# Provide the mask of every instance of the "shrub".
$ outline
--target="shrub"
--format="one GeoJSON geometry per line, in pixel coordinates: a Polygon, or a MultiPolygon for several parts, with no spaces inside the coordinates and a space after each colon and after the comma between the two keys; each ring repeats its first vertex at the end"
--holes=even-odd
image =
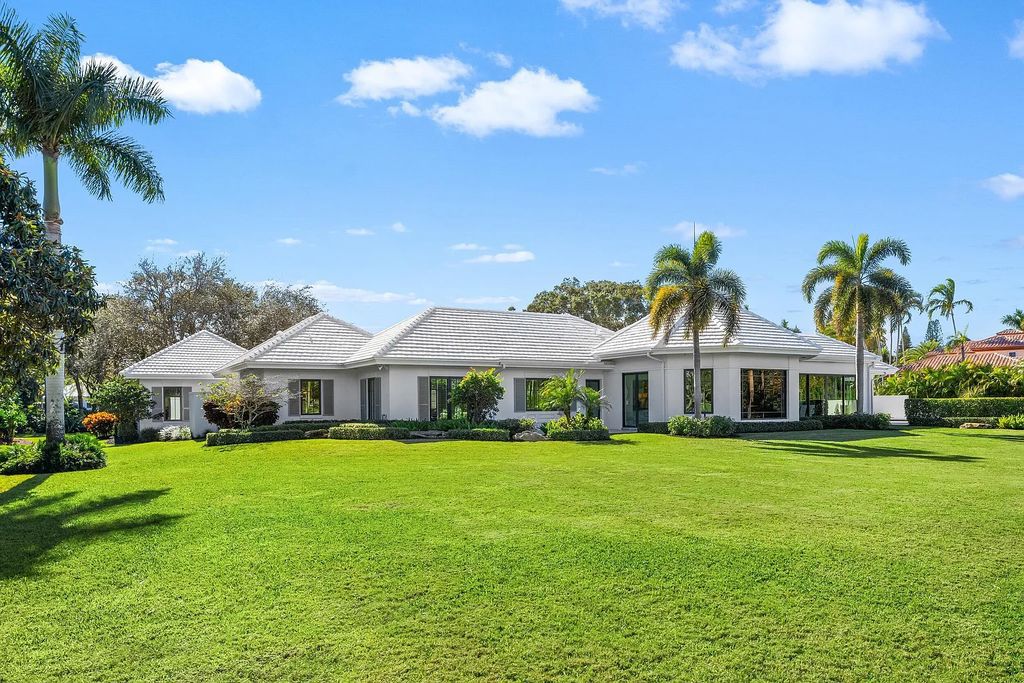
{"type": "Polygon", "coordinates": [[[446,437],[450,439],[463,440],[492,441],[509,441],[511,437],[509,430],[493,428],[475,428],[471,429],[466,429],[450,430],[446,432],[446,437]]]}
{"type": "Polygon", "coordinates": [[[451,399],[455,405],[464,409],[471,423],[480,423],[489,418],[497,411],[498,401],[504,396],[505,392],[500,375],[492,368],[485,371],[478,371],[472,368],[453,389],[451,399]]]}
{"type": "Polygon", "coordinates": [[[62,471],[74,471],[103,468],[106,464],[105,452],[101,443],[95,436],[85,433],[67,434],[60,450],[62,471]]]}
{"type": "Polygon", "coordinates": [[[161,441],[167,441],[192,440],[192,432],[188,426],[169,425],[159,430],[157,438],[161,441]]]}
{"type": "Polygon", "coordinates": [[[579,381],[583,374],[582,372],[578,374],[575,369],[570,369],[563,375],[551,377],[541,385],[539,396],[542,409],[562,412],[567,420],[571,418],[571,411],[579,403],[587,403],[588,398],[579,381]]]}
{"type": "Polygon", "coordinates": [[[301,431],[307,431],[317,429],[327,429],[331,427],[346,424],[346,421],[332,420],[297,420],[295,421],[287,421],[274,424],[262,425],[252,427],[250,431],[258,432],[263,431],[273,431],[292,430],[297,429],[301,431]]]}
{"type": "Polygon", "coordinates": [[[880,395],[907,395],[912,398],[1004,397],[1024,397],[1024,364],[1006,367],[996,367],[976,364],[970,360],[938,368],[925,368],[918,370],[905,370],[880,380],[876,384],[876,392],[880,395]]]}
{"type": "Polygon", "coordinates": [[[271,442],[302,439],[306,436],[299,430],[284,430],[259,432],[246,430],[225,429],[217,432],[211,432],[206,435],[206,446],[218,446],[238,444],[271,442]]]}
{"type": "Polygon", "coordinates": [[[740,422],[736,423],[735,433],[739,434],[744,433],[767,433],[801,431],[812,431],[821,430],[825,428],[823,424],[820,420],[816,419],[803,419],[799,421],[748,422],[740,422]]]}
{"type": "Polygon", "coordinates": [[[638,423],[637,428],[637,433],[669,434],[669,422],[648,422],[646,423],[638,423]]]}
{"type": "Polygon", "coordinates": [[[18,401],[13,398],[0,400],[0,443],[4,443],[8,444],[12,443],[16,432],[25,428],[28,423],[28,418],[18,401]]]}
{"type": "Polygon", "coordinates": [[[100,409],[114,414],[118,419],[115,436],[118,443],[129,443],[138,439],[137,424],[139,420],[152,414],[153,401],[151,392],[140,384],[137,380],[117,376],[101,384],[91,396],[92,402],[100,409]]]}
{"type": "Polygon", "coordinates": [[[221,426],[208,417],[211,415],[221,421],[229,424],[231,428],[250,429],[255,426],[275,423],[278,418],[279,400],[287,396],[287,390],[278,386],[273,386],[255,374],[248,374],[241,377],[234,375],[225,378],[210,386],[204,408],[206,414],[206,403],[211,404],[207,419],[221,426]]]}
{"type": "Polygon", "coordinates": [[[391,440],[408,439],[410,434],[408,429],[390,426],[386,427],[374,424],[360,423],[351,423],[334,427],[328,429],[328,436],[333,439],[354,440],[391,440]]]}
{"type": "Polygon", "coordinates": [[[52,462],[48,463],[44,455],[45,444],[0,446],[0,474],[31,474],[47,472],[64,472],[103,468],[106,464],[105,453],[99,441],[89,433],[67,434],[52,462]]]}
{"type": "Polygon", "coordinates": [[[1005,416],[999,418],[997,422],[997,426],[1004,429],[1024,430],[1024,414],[1019,414],[1015,415],[1005,416]]]}
{"type": "Polygon", "coordinates": [[[387,422],[380,422],[380,426],[389,426],[412,431],[448,431],[454,429],[470,429],[474,425],[466,418],[454,418],[431,421],[415,420],[395,420],[387,422]]]}
{"type": "Polygon", "coordinates": [[[853,414],[829,415],[820,416],[816,419],[820,421],[825,429],[849,429],[880,430],[889,429],[891,422],[891,417],[885,413],[870,414],[866,413],[851,413],[853,414]]]}
{"type": "Polygon", "coordinates": [[[602,430],[607,431],[605,424],[600,418],[590,417],[583,413],[578,413],[568,418],[564,416],[558,418],[550,421],[543,426],[543,431],[549,436],[553,436],[555,433],[563,431],[581,431],[602,430]]]}
{"type": "Polygon", "coordinates": [[[605,441],[610,440],[610,434],[607,428],[601,428],[599,429],[580,429],[560,430],[548,433],[548,437],[552,440],[557,441],[605,441]]]}
{"type": "Polygon", "coordinates": [[[42,471],[42,453],[36,444],[27,445],[16,444],[5,446],[0,446],[0,475],[37,473],[42,471]]]}
{"type": "Polygon", "coordinates": [[[736,423],[730,418],[722,416],[710,416],[698,419],[691,416],[682,415],[672,417],[668,423],[669,433],[673,435],[703,438],[719,438],[731,436],[736,430],[736,423]]]}
{"type": "Polygon", "coordinates": [[[955,398],[945,399],[932,399],[908,398],[905,403],[907,420],[912,425],[940,425],[944,424],[941,418],[959,418],[969,416],[977,416],[1002,417],[1024,413],[1024,398],[1001,398],[985,397],[983,398],[959,399],[955,398]]]}
{"type": "Polygon", "coordinates": [[[159,437],[160,429],[153,427],[146,427],[139,431],[139,441],[143,443],[155,442],[159,437]]]}
{"type": "Polygon", "coordinates": [[[481,427],[501,429],[508,431],[512,436],[524,432],[533,431],[536,427],[536,421],[530,418],[511,418],[499,420],[488,420],[481,423],[481,427]]]}
{"type": "Polygon", "coordinates": [[[112,434],[118,421],[117,416],[112,413],[104,411],[98,411],[85,416],[82,421],[83,425],[88,432],[101,439],[108,439],[112,434]]]}
{"type": "MultiPolygon", "coordinates": [[[[203,402],[203,410],[206,420],[220,428],[238,428],[235,418],[226,412],[215,402],[208,399],[203,402]]],[[[275,425],[278,419],[279,405],[277,401],[269,401],[261,407],[253,421],[252,428],[270,426],[275,425]]]]}

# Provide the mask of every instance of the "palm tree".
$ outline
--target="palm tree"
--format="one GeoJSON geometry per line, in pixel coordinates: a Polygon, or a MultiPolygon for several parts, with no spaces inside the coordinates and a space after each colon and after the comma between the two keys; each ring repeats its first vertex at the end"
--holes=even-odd
{"type": "MultiPolygon", "coordinates": [[[[58,165],[64,158],[89,193],[102,199],[111,199],[111,175],[150,203],[163,198],[162,181],[151,155],[132,138],[118,133],[118,128],[131,121],[155,124],[171,114],[157,84],[149,80],[119,76],[113,64],[82,60],[81,51],[84,38],[73,19],[65,15],[51,16],[39,31],[18,19],[13,9],[0,13],[0,145],[18,158],[39,151],[43,160],[43,209],[47,238],[59,243],[63,221],[58,192],[58,165]]],[[[64,437],[64,356],[53,373],[46,378],[47,443],[58,444],[64,437]]],[[[63,334],[57,330],[54,340],[63,347],[63,334]]]]}
{"type": "Polygon", "coordinates": [[[705,231],[696,239],[692,252],[676,244],[664,245],[655,255],[653,268],[647,280],[647,294],[651,304],[649,320],[653,339],[660,331],[666,340],[676,325],[681,325],[685,335],[693,340],[694,416],[699,420],[702,416],[702,403],[700,334],[704,332],[716,313],[721,315],[725,333],[723,346],[738,332],[740,312],[746,295],[745,287],[738,275],[731,270],[716,268],[722,249],[720,239],[709,231],[705,231]]]}
{"type": "Polygon", "coordinates": [[[1016,309],[1014,313],[1005,315],[1001,320],[1002,324],[1006,325],[1015,330],[1024,331],[1024,310],[1016,309]]]}
{"type": "MultiPolygon", "coordinates": [[[[966,299],[956,299],[956,282],[951,278],[947,278],[945,282],[936,285],[930,292],[925,306],[930,319],[937,312],[942,316],[949,319],[953,327],[953,338],[959,338],[955,316],[955,310],[959,307],[963,307],[968,314],[973,310],[973,303],[966,299]]],[[[966,360],[965,344],[960,344],[961,360],[966,360]]]]}
{"type": "Polygon", "coordinates": [[[913,362],[920,360],[930,353],[938,349],[940,346],[939,342],[932,340],[925,340],[915,346],[909,347],[903,350],[898,360],[901,365],[913,362]]]}
{"type": "Polygon", "coordinates": [[[541,385],[539,396],[542,407],[548,410],[556,410],[563,413],[568,422],[571,418],[572,409],[579,403],[587,404],[588,398],[579,380],[583,373],[577,374],[576,370],[570,369],[563,375],[551,377],[541,385]]]}
{"type": "Polygon", "coordinates": [[[923,296],[918,292],[912,290],[902,293],[895,307],[889,312],[890,324],[890,333],[895,333],[895,343],[890,345],[890,351],[893,359],[898,359],[904,350],[903,340],[905,327],[912,321],[912,311],[923,312],[923,296]]]}
{"type": "Polygon", "coordinates": [[[861,234],[851,243],[834,240],[825,243],[819,252],[816,266],[809,271],[803,280],[802,291],[807,301],[811,302],[818,285],[829,283],[819,294],[814,304],[814,319],[819,329],[825,329],[831,324],[837,327],[855,326],[857,411],[864,412],[866,387],[864,368],[865,336],[869,325],[878,320],[882,314],[895,308],[898,302],[912,290],[908,280],[884,265],[887,258],[894,258],[902,265],[907,265],[911,258],[910,248],[902,239],[884,238],[872,244],[867,234],[861,234]]]}

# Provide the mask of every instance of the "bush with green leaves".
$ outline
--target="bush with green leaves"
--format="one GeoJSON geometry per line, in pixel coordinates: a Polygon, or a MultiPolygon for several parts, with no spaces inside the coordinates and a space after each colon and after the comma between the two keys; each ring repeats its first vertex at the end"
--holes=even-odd
{"type": "Polygon", "coordinates": [[[160,429],[153,427],[147,427],[140,430],[139,435],[139,442],[146,443],[157,441],[159,437],[160,429]]]}
{"type": "Polygon", "coordinates": [[[891,422],[891,416],[885,413],[871,414],[867,413],[854,413],[850,414],[828,415],[819,416],[815,419],[820,421],[825,429],[846,429],[879,430],[889,429],[891,422]]]}
{"type": "Polygon", "coordinates": [[[228,429],[206,434],[206,446],[219,446],[240,444],[274,442],[279,441],[305,439],[305,433],[299,430],[259,431],[228,429]]]}
{"type": "Polygon", "coordinates": [[[876,381],[875,392],[880,395],[906,395],[912,398],[956,398],[1009,397],[1024,398],[1024,364],[1019,363],[1013,366],[998,367],[977,364],[970,360],[937,368],[925,368],[918,370],[905,370],[876,381]]]}
{"type": "Polygon", "coordinates": [[[48,458],[44,457],[45,445],[44,441],[29,445],[0,446],[0,474],[28,474],[79,471],[102,468],[106,465],[106,456],[101,443],[91,433],[68,434],[54,457],[48,458]]]}
{"type": "Polygon", "coordinates": [[[304,431],[305,438],[310,439],[324,439],[329,437],[329,429],[313,429],[311,430],[304,431]]]}
{"type": "Polygon", "coordinates": [[[548,379],[541,385],[539,394],[540,404],[543,409],[561,412],[566,419],[570,418],[573,409],[579,404],[585,404],[588,398],[579,379],[585,374],[570,368],[564,375],[555,376],[548,379]]]}
{"type": "Polygon", "coordinates": [[[1024,414],[1019,414],[1015,415],[1005,416],[999,418],[997,424],[998,427],[1003,429],[1024,430],[1024,414]]]}
{"type": "Polygon", "coordinates": [[[530,418],[509,418],[498,420],[487,420],[479,424],[480,427],[490,428],[494,428],[508,431],[512,436],[524,432],[533,431],[536,427],[536,421],[530,418]]]}
{"type": "Polygon", "coordinates": [[[329,438],[345,440],[401,440],[410,438],[410,430],[396,427],[385,427],[380,425],[365,423],[351,423],[330,428],[328,432],[329,438]]]}
{"type": "Polygon", "coordinates": [[[1011,397],[1005,398],[984,397],[965,399],[956,398],[936,399],[908,398],[905,402],[906,418],[911,425],[922,426],[945,426],[944,418],[961,418],[974,416],[1001,417],[1024,413],[1024,398],[1011,397]]]}
{"type": "Polygon", "coordinates": [[[598,441],[610,439],[610,434],[605,424],[600,418],[590,417],[582,413],[578,413],[569,417],[564,416],[548,422],[542,427],[544,432],[551,440],[566,441],[598,441]]]}
{"type": "Polygon", "coordinates": [[[751,433],[771,433],[805,431],[817,431],[825,428],[823,424],[820,420],[813,418],[807,418],[796,421],[769,421],[737,422],[735,425],[735,434],[751,433]]]}
{"type": "Polygon", "coordinates": [[[42,472],[42,455],[37,444],[16,444],[0,446],[0,475],[29,474],[42,472]]]}
{"type": "Polygon", "coordinates": [[[493,428],[473,428],[471,429],[464,429],[450,430],[445,433],[446,438],[456,440],[495,441],[509,441],[511,437],[509,430],[493,428]]]}
{"type": "Polygon", "coordinates": [[[669,422],[647,422],[645,423],[638,423],[637,428],[637,433],[669,434],[669,422]]]}
{"type": "Polygon", "coordinates": [[[7,397],[5,398],[0,398],[0,443],[5,444],[11,444],[16,433],[24,429],[28,423],[28,418],[20,403],[14,397],[7,397]]]}
{"type": "Polygon", "coordinates": [[[143,386],[138,380],[116,376],[98,387],[91,395],[90,399],[97,408],[115,414],[118,419],[114,440],[119,443],[130,443],[138,440],[138,423],[141,419],[151,417],[153,408],[153,400],[151,391],[143,386]]]}
{"type": "Polygon", "coordinates": [[[671,418],[668,422],[669,433],[676,436],[683,436],[701,438],[724,438],[732,435],[736,429],[736,424],[731,418],[713,415],[699,419],[688,415],[679,415],[671,418]]]}
{"type": "Polygon", "coordinates": [[[394,420],[385,422],[383,421],[376,423],[382,426],[389,426],[412,431],[448,431],[454,429],[471,429],[474,425],[466,418],[453,418],[430,421],[428,420],[394,420]]]}
{"type": "Polygon", "coordinates": [[[453,404],[462,408],[472,423],[480,423],[488,419],[497,412],[499,400],[504,396],[505,392],[501,375],[491,368],[484,371],[471,369],[452,390],[451,399],[453,404]]]}
{"type": "Polygon", "coordinates": [[[281,400],[287,397],[287,389],[283,386],[273,384],[254,374],[247,374],[243,376],[235,375],[228,376],[209,386],[204,404],[204,412],[230,425],[234,428],[247,429],[276,422],[281,400]],[[211,405],[211,410],[207,413],[206,408],[207,403],[211,405]]]}
{"type": "Polygon", "coordinates": [[[159,430],[158,436],[158,440],[163,441],[180,441],[192,439],[192,433],[190,427],[186,426],[172,425],[168,425],[159,430]]]}

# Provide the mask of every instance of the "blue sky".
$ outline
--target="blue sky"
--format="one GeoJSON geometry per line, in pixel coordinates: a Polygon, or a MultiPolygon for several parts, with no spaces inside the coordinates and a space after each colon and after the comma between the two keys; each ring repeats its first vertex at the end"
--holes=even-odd
{"type": "MultiPolygon", "coordinates": [[[[225,254],[231,271],[244,280],[312,284],[334,314],[377,330],[427,305],[521,306],[565,277],[643,279],[657,246],[687,239],[693,220],[721,232],[725,245],[722,263],[745,278],[753,311],[811,328],[811,313],[797,289],[823,241],[864,232],[906,238],[915,256],[906,273],[922,292],[949,276],[977,307],[965,320],[974,338],[998,331],[1000,316],[1024,304],[1024,125],[1024,38],[1016,44],[1024,3],[905,2],[898,0],[771,1],[735,0],[574,0],[324,3],[181,2],[35,2],[17,7],[24,18],[39,23],[51,12],[70,12],[88,37],[86,53],[109,55],[128,68],[162,80],[176,110],[168,123],[130,129],[155,155],[166,181],[166,202],[148,206],[122,188],[109,203],[87,196],[68,170],[60,178],[66,240],[83,248],[107,286],[126,276],[142,255],[163,262],[192,249],[225,254]]],[[[31,157],[16,164],[38,180],[41,160],[31,157]]],[[[925,325],[920,319],[911,329],[918,341],[925,325]]]]}

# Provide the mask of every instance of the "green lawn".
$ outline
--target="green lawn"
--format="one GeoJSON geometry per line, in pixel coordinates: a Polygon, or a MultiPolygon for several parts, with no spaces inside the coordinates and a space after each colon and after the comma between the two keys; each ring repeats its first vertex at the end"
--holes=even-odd
{"type": "Polygon", "coordinates": [[[896,433],[822,432],[703,442],[655,435],[618,436],[611,445],[464,443],[405,444],[321,440],[208,449],[191,442],[111,448],[106,470],[48,476],[0,478],[0,680],[153,680],[184,681],[553,679],[986,680],[1024,679],[1024,434],[911,428],[896,433]]]}

